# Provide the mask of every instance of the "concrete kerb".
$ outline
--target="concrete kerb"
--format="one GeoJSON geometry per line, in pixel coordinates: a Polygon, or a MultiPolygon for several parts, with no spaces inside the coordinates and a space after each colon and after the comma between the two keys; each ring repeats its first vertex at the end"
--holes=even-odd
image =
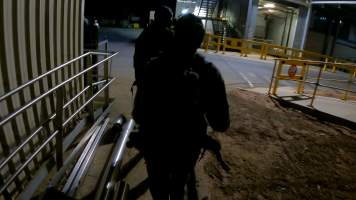
{"type": "Polygon", "coordinates": [[[285,100],[281,97],[277,96],[269,96],[273,99],[278,100],[279,104],[285,107],[296,109],[301,111],[304,113],[314,117],[321,121],[324,121],[340,125],[345,126],[351,129],[356,130],[356,122],[351,121],[322,111],[315,109],[311,107],[300,105],[287,100],[285,100]]]}

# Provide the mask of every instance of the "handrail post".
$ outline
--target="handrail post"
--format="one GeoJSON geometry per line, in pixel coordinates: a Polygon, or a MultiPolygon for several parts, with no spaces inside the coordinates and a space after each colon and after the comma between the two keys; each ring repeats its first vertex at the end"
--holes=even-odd
{"type": "Polygon", "coordinates": [[[304,93],[304,88],[306,77],[305,79],[306,75],[306,70],[307,66],[305,62],[302,66],[301,75],[301,77],[299,81],[298,80],[297,94],[301,94],[304,93]]]}
{"type": "Polygon", "coordinates": [[[352,91],[353,74],[352,70],[350,70],[350,74],[349,79],[347,83],[348,83],[347,88],[343,97],[342,96],[342,100],[345,100],[346,102],[348,95],[349,91],[352,91]]]}
{"type": "MultiPolygon", "coordinates": [[[[109,81],[109,61],[108,61],[104,63],[104,78],[106,81],[106,85],[109,81]]],[[[105,106],[104,105],[105,109],[109,104],[109,87],[106,87],[106,88],[104,92],[104,96],[105,106]]],[[[107,56],[104,57],[107,58],[107,56]]]]}
{"type": "MultiPolygon", "coordinates": [[[[88,92],[87,95],[87,99],[90,99],[93,95],[94,91],[93,84],[93,71],[91,70],[90,69],[87,73],[87,83],[89,86],[88,92]]],[[[93,102],[92,102],[88,104],[87,109],[89,114],[88,119],[90,122],[94,122],[94,106],[93,102]]],[[[88,67],[92,65],[92,57],[90,54],[87,58],[87,65],[88,67]]]]}
{"type": "Polygon", "coordinates": [[[59,131],[58,132],[56,136],[56,160],[57,170],[58,170],[62,167],[63,163],[63,124],[62,126],[63,120],[63,112],[64,96],[65,88],[66,87],[62,86],[56,90],[56,115],[54,123],[55,129],[59,131]]]}
{"type": "Polygon", "coordinates": [[[323,71],[326,71],[327,69],[327,64],[326,64],[328,61],[328,57],[326,57],[324,61],[325,61],[324,68],[323,66],[323,71]]]}
{"type": "Polygon", "coordinates": [[[209,51],[208,50],[209,45],[210,41],[210,39],[211,35],[209,34],[205,35],[208,37],[206,37],[205,48],[205,52],[209,51]]]}
{"type": "Polygon", "coordinates": [[[316,84],[314,89],[311,101],[309,106],[312,107],[313,107],[313,105],[316,94],[320,81],[321,76],[323,67],[319,66],[320,70],[319,68],[319,71],[316,84]]]}
{"type": "MultiPolygon", "coordinates": [[[[336,71],[336,65],[334,64],[332,67],[332,72],[335,73],[336,71]]],[[[335,59],[334,62],[335,63],[337,63],[337,59],[335,59]]]]}
{"type": "Polygon", "coordinates": [[[265,46],[266,45],[262,43],[261,45],[260,54],[260,58],[262,61],[263,57],[264,51],[265,46]]]}
{"type": "Polygon", "coordinates": [[[272,93],[275,97],[276,96],[277,90],[279,86],[279,81],[280,75],[282,71],[283,66],[285,63],[285,61],[279,61],[276,72],[274,83],[272,91],[272,93]]]}

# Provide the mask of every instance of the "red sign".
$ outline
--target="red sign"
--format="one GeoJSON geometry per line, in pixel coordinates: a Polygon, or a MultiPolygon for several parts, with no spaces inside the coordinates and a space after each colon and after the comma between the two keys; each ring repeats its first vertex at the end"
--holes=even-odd
{"type": "Polygon", "coordinates": [[[288,73],[289,77],[293,78],[296,74],[297,72],[297,66],[294,64],[292,64],[288,70],[288,73]]]}

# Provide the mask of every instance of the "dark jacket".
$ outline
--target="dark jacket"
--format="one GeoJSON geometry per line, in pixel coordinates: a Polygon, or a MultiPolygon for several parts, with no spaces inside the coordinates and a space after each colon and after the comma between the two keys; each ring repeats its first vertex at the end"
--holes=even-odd
{"type": "Polygon", "coordinates": [[[135,76],[136,81],[142,79],[141,77],[143,73],[144,67],[151,58],[156,57],[163,52],[167,50],[167,49],[171,44],[173,37],[173,32],[169,28],[161,26],[154,22],[142,32],[136,41],[135,44],[134,62],[135,76]]]}
{"type": "Polygon", "coordinates": [[[200,55],[196,54],[192,60],[185,62],[172,59],[178,55],[173,56],[165,55],[150,62],[145,68],[145,75],[143,79],[143,85],[138,90],[136,95],[133,116],[143,133],[143,141],[146,151],[152,151],[164,153],[181,152],[182,150],[187,153],[194,149],[200,149],[203,145],[203,138],[206,134],[208,124],[216,131],[225,131],[229,126],[229,109],[226,95],[224,82],[217,68],[211,63],[206,62],[200,55]]]}

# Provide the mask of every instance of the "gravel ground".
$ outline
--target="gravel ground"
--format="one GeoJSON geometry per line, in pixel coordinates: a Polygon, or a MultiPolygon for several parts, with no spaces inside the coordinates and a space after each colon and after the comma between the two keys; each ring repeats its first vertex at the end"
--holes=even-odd
{"type": "Polygon", "coordinates": [[[198,188],[200,199],[323,199],[356,199],[356,131],[334,124],[319,121],[296,110],[283,108],[267,96],[252,92],[241,90],[232,90],[228,95],[231,111],[231,127],[227,132],[212,134],[222,143],[222,154],[231,171],[225,171],[216,160],[214,156],[208,153],[197,165],[196,170],[198,181],[198,188]]]}

